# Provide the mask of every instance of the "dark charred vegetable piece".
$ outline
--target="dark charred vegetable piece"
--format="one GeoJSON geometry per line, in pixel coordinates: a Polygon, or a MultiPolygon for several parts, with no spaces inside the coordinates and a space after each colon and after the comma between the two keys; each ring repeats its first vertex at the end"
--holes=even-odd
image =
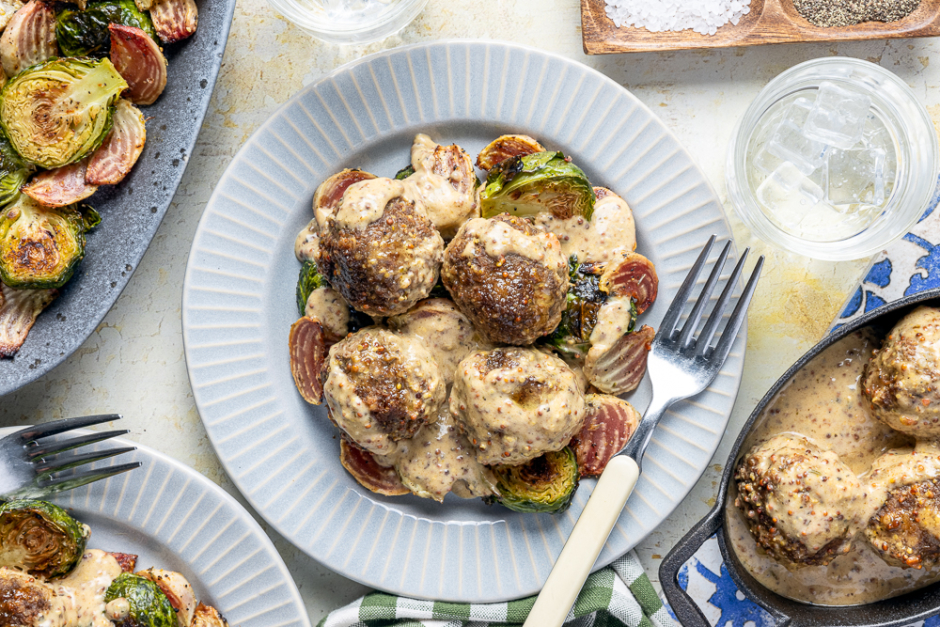
{"type": "Polygon", "coordinates": [[[609,461],[625,446],[636,429],[640,418],[639,413],[628,403],[616,397],[605,394],[588,394],[585,398],[586,407],[583,426],[579,434],[571,441],[570,446],[574,450],[581,476],[597,476],[601,474],[609,461]]]}
{"type": "Polygon", "coordinates": [[[149,105],[156,101],[165,89],[167,78],[167,62],[161,50],[154,40],[141,29],[131,26],[112,24],[107,27],[110,33],[110,58],[115,67],[128,84],[128,89],[123,93],[129,101],[141,105],[149,105]]]}
{"type": "Polygon", "coordinates": [[[595,354],[593,349],[589,352],[584,364],[584,373],[590,383],[607,394],[621,395],[633,390],[638,386],[646,372],[648,353],[656,332],[651,327],[644,325],[638,330],[626,333],[606,351],[595,354]]]}
{"type": "Polygon", "coordinates": [[[629,297],[633,299],[638,314],[643,314],[655,301],[658,294],[658,278],[654,266],[650,260],[638,253],[625,253],[622,258],[606,265],[600,279],[600,289],[613,297],[629,297]]]}
{"type": "Polygon", "coordinates": [[[0,209],[14,201],[19,193],[20,189],[35,170],[35,166],[22,159],[12,147],[4,134],[0,131],[0,209]]]}
{"type": "Polygon", "coordinates": [[[116,627],[178,627],[176,612],[165,595],[155,583],[143,577],[128,573],[121,573],[110,585],[105,596],[105,602],[108,603],[118,598],[126,599],[129,605],[129,611],[126,617],[115,621],[116,627]]]}
{"type": "Polygon", "coordinates": [[[593,264],[578,264],[577,256],[572,255],[569,261],[569,285],[566,308],[562,315],[562,321],[552,334],[546,337],[545,342],[565,357],[580,360],[586,356],[590,348],[590,337],[597,320],[599,310],[608,297],[599,287],[600,279],[593,264]]]}
{"type": "Polygon", "coordinates": [[[147,14],[139,10],[132,0],[108,0],[88,3],[85,10],[77,10],[68,5],[56,14],[55,36],[63,55],[69,57],[105,57],[110,53],[111,45],[109,25],[114,24],[135,27],[146,33],[150,38],[155,40],[157,35],[150,18],[147,14]]]}
{"type": "Polygon", "coordinates": [[[394,177],[397,180],[403,180],[407,178],[415,173],[415,168],[410,164],[398,171],[394,177]]]}
{"type": "Polygon", "coordinates": [[[487,503],[497,503],[514,511],[526,513],[560,513],[568,508],[579,483],[580,476],[575,455],[571,448],[567,447],[557,452],[549,452],[522,465],[491,467],[496,479],[497,496],[491,496],[484,499],[487,503]]]}
{"type": "Polygon", "coordinates": [[[301,317],[291,328],[289,339],[290,351],[291,369],[295,384],[302,397],[309,403],[317,405],[321,404],[323,399],[323,383],[322,376],[329,348],[339,338],[333,338],[329,342],[320,323],[308,317],[301,317]]]}
{"type": "Polygon", "coordinates": [[[117,184],[130,172],[142,152],[146,139],[145,119],[139,109],[125,99],[119,99],[112,117],[113,121],[112,129],[102,145],[94,152],[90,158],[85,176],[85,182],[92,185],[117,184]]]}
{"type": "Polygon", "coordinates": [[[40,0],[32,0],[16,11],[0,38],[0,61],[7,76],[11,77],[29,67],[59,55],[55,35],[55,14],[50,3],[40,0]]]}
{"type": "Polygon", "coordinates": [[[21,347],[37,317],[58,295],[58,290],[50,289],[38,290],[14,289],[0,283],[0,359],[13,357],[21,347]]]}
{"type": "Polygon", "coordinates": [[[307,302],[311,293],[317,289],[324,287],[329,287],[329,283],[320,273],[314,261],[305,261],[301,268],[296,291],[296,300],[300,316],[304,316],[307,302]]]}
{"type": "Polygon", "coordinates": [[[197,607],[192,621],[190,627],[229,627],[228,623],[222,615],[214,608],[200,603],[197,607]]]}
{"type": "Polygon", "coordinates": [[[24,194],[12,204],[0,211],[0,280],[10,287],[34,289],[59,288],[69,280],[84,256],[86,231],[99,220],[97,213],[90,213],[85,206],[45,207],[24,194]]]}
{"type": "Polygon", "coordinates": [[[372,492],[387,496],[398,496],[408,494],[409,490],[404,486],[394,468],[379,465],[372,454],[344,437],[340,441],[340,460],[343,466],[359,484],[372,492]]]}
{"type": "Polygon", "coordinates": [[[196,32],[198,21],[198,9],[194,0],[156,0],[150,10],[150,14],[155,29],[161,41],[166,44],[173,43],[187,38],[196,32]]]}
{"type": "Polygon", "coordinates": [[[122,571],[130,573],[134,571],[138,557],[137,555],[111,552],[110,555],[115,558],[122,571]]]}
{"type": "Polygon", "coordinates": [[[519,216],[532,216],[546,210],[559,219],[581,216],[590,221],[596,199],[594,191],[584,172],[558,152],[540,152],[518,157],[513,157],[502,162],[490,171],[486,185],[480,195],[482,217],[487,218],[503,213],[519,216]]]}
{"type": "Polygon", "coordinates": [[[27,160],[47,169],[54,169],[80,160],[95,150],[104,140],[111,129],[111,115],[118,96],[128,86],[108,58],[98,61],[62,58],[35,65],[17,74],[4,86],[0,95],[0,124],[17,153],[27,160]]]}
{"type": "Polygon", "coordinates": [[[490,170],[507,159],[545,151],[546,149],[534,138],[524,135],[502,135],[485,147],[479,154],[476,161],[476,166],[484,170],[490,170]]]}
{"type": "Polygon", "coordinates": [[[19,568],[35,576],[50,578],[68,573],[83,556],[89,534],[88,528],[73,519],[65,510],[48,502],[33,500],[13,500],[0,506],[0,566],[19,568]]]}
{"type": "Polygon", "coordinates": [[[27,185],[22,188],[22,192],[41,204],[48,207],[64,207],[76,203],[89,197],[97,191],[97,185],[86,184],[87,159],[69,165],[39,173],[27,185]]]}

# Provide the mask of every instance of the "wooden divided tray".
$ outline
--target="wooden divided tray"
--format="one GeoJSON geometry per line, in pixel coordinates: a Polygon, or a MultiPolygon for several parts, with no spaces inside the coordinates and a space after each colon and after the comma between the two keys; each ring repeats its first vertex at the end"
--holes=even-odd
{"type": "Polygon", "coordinates": [[[814,26],[799,15],[790,0],[752,0],[749,14],[743,16],[737,25],[729,24],[719,29],[715,35],[701,35],[691,30],[653,33],[641,28],[617,28],[605,13],[605,0],[581,0],[583,45],[586,54],[605,54],[631,52],[732,47],[779,43],[816,42],[940,36],[940,0],[922,0],[921,5],[908,17],[893,23],[870,22],[847,27],[825,28],[814,26]]]}

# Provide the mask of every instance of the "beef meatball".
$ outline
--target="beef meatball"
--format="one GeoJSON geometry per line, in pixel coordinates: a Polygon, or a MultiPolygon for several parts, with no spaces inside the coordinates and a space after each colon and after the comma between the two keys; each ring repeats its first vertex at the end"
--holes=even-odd
{"type": "Polygon", "coordinates": [[[834,452],[823,450],[809,439],[784,433],[757,445],[741,459],[735,473],[738,495],[734,503],[744,514],[747,525],[757,544],[778,560],[796,566],[825,565],[850,549],[850,542],[865,496],[857,478],[834,452]]]}
{"type": "Polygon", "coordinates": [[[404,187],[401,182],[383,178],[376,178],[356,183],[347,188],[335,213],[327,218],[325,228],[321,228],[318,261],[319,270],[339,293],[356,309],[370,315],[384,317],[403,313],[429,294],[437,281],[444,248],[443,240],[428,218],[423,208],[404,198],[404,187]]]}
{"type": "Polygon", "coordinates": [[[393,442],[411,437],[430,420],[436,419],[446,393],[446,387],[438,371],[437,365],[418,339],[405,337],[377,327],[368,327],[342,340],[331,348],[323,391],[333,420],[357,445],[375,454],[386,455],[392,451],[393,442]]]}
{"type": "Polygon", "coordinates": [[[458,365],[450,401],[450,409],[456,418],[458,425],[476,449],[477,460],[483,464],[519,465],[548,452],[562,450],[580,430],[584,420],[585,402],[577,376],[562,360],[550,354],[531,348],[506,347],[488,351],[474,351],[458,365]]]}
{"type": "Polygon", "coordinates": [[[465,223],[445,251],[441,274],[444,284],[460,308],[474,324],[493,342],[516,345],[529,345],[542,336],[552,332],[558,325],[565,306],[568,286],[567,263],[556,236],[533,224],[525,218],[500,215],[491,219],[475,218],[465,223]]]}
{"type": "Polygon", "coordinates": [[[881,349],[876,352],[867,366],[862,376],[863,394],[870,403],[873,415],[890,427],[918,438],[940,438],[940,341],[940,309],[921,306],[906,316],[889,333],[881,349]]]}
{"type": "Polygon", "coordinates": [[[41,617],[49,613],[54,607],[55,594],[49,586],[34,577],[16,569],[0,567],[0,625],[7,627],[31,627],[36,624],[41,617]]]}
{"type": "Polygon", "coordinates": [[[866,482],[871,488],[872,507],[877,507],[864,529],[864,535],[876,553],[890,565],[903,568],[934,569],[940,564],[940,452],[932,445],[933,450],[893,451],[876,460],[866,482]]]}

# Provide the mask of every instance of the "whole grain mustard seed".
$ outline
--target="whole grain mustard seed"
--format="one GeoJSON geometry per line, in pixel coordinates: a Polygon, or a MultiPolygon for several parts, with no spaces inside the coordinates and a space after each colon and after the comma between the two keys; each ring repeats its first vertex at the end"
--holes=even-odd
{"type": "Polygon", "coordinates": [[[905,18],[918,8],[921,0],[793,0],[794,7],[801,16],[814,25],[825,28],[847,26],[867,22],[894,22],[905,18]]]}

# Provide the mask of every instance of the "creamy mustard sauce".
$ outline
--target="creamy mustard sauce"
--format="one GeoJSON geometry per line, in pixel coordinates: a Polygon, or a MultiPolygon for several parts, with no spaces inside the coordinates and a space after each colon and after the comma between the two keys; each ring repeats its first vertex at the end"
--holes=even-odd
{"type": "Polygon", "coordinates": [[[326,331],[336,337],[341,338],[345,337],[348,331],[350,318],[349,305],[338,292],[328,287],[322,287],[312,291],[308,298],[305,309],[305,316],[312,318],[320,323],[326,331]]]}
{"type": "Polygon", "coordinates": [[[399,181],[387,178],[376,178],[358,182],[351,185],[346,189],[335,213],[332,217],[332,221],[336,228],[343,229],[363,229],[382,217],[389,202],[404,195],[404,185],[399,181]]]}
{"type": "Polygon", "coordinates": [[[122,571],[114,557],[107,553],[96,549],[91,549],[85,553],[75,568],[66,577],[46,583],[56,594],[52,602],[52,608],[36,623],[36,627],[114,627],[106,613],[105,595],[111,583],[122,571]]]}
{"type": "Polygon", "coordinates": [[[415,137],[411,152],[411,164],[416,172],[403,181],[406,197],[424,207],[431,221],[446,240],[452,238],[464,222],[479,215],[479,204],[474,180],[468,178],[475,177],[472,166],[465,168],[454,168],[446,175],[437,174],[433,170],[437,157],[436,152],[440,146],[425,134],[419,134],[415,137]]]}
{"type": "Polygon", "coordinates": [[[535,223],[556,235],[560,242],[562,252],[567,259],[576,254],[580,263],[608,263],[620,252],[632,252],[636,247],[636,235],[633,213],[626,201],[616,194],[610,193],[597,200],[590,222],[579,215],[566,219],[560,219],[547,212],[540,213],[534,219],[535,223]]]}
{"type": "Polygon", "coordinates": [[[492,221],[481,218],[475,218],[464,224],[461,230],[469,236],[469,240],[461,255],[471,258],[476,257],[476,245],[482,243],[486,254],[495,259],[510,254],[516,254],[539,263],[567,263],[561,252],[561,248],[556,236],[550,233],[526,234],[501,221],[492,221]]]}
{"type": "Polygon", "coordinates": [[[597,320],[590,336],[591,349],[589,350],[588,359],[596,359],[611,349],[616,342],[628,331],[632,318],[632,297],[611,297],[598,309],[597,320]]]}
{"type": "MultiPolygon", "coordinates": [[[[827,566],[805,566],[789,569],[759,548],[748,530],[742,514],[735,505],[736,487],[732,485],[726,507],[727,532],[733,549],[744,566],[764,586],[783,596],[807,603],[826,605],[858,605],[899,595],[940,579],[940,572],[889,566],[875,553],[858,533],[884,501],[885,490],[911,484],[940,472],[935,448],[921,443],[914,454],[922,455],[922,463],[899,467],[896,462],[911,460],[911,439],[889,428],[871,416],[860,390],[859,379],[878,342],[873,332],[867,330],[846,337],[827,349],[801,370],[765,409],[742,448],[745,453],[759,443],[779,434],[798,434],[810,439],[823,449],[835,453],[859,478],[863,494],[851,511],[842,512],[855,523],[851,533],[855,536],[849,552],[836,558],[827,566]]],[[[818,491],[824,489],[821,483],[813,488],[818,491]]]]}
{"type": "Polygon", "coordinates": [[[314,217],[300,232],[295,240],[295,244],[294,249],[296,258],[302,263],[309,261],[316,261],[319,251],[319,241],[317,220],[314,217]]]}

